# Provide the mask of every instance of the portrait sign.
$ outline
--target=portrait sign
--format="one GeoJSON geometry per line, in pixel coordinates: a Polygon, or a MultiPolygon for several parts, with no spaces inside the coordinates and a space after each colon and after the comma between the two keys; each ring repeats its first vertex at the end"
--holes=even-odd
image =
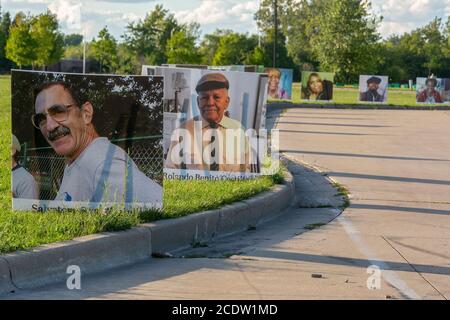
{"type": "Polygon", "coordinates": [[[269,77],[268,94],[270,99],[285,100],[292,100],[293,69],[268,68],[267,67],[265,71],[269,77]]]}
{"type": "Polygon", "coordinates": [[[366,75],[360,75],[359,86],[359,101],[365,103],[369,102],[370,103],[387,103],[388,91],[388,83],[389,79],[388,76],[366,75]]]}
{"type": "Polygon", "coordinates": [[[96,209],[100,207],[115,207],[127,209],[140,209],[161,208],[163,195],[163,150],[162,146],[163,120],[163,78],[159,76],[127,76],[71,74],[12,70],[12,163],[12,179],[13,209],[43,211],[49,210],[96,209]]]}
{"type": "Polygon", "coordinates": [[[333,99],[334,73],[314,72],[302,72],[302,77],[301,96],[302,100],[317,101],[332,101],[333,99]]]}
{"type": "Polygon", "coordinates": [[[232,71],[228,72],[213,70],[209,70],[156,67],[155,74],[164,76],[165,81],[164,98],[164,135],[165,177],[169,179],[209,179],[213,180],[253,178],[261,174],[261,165],[264,160],[261,154],[267,155],[263,147],[259,144],[261,136],[265,137],[266,133],[260,133],[264,130],[267,99],[267,89],[268,77],[264,74],[232,71]]]}
{"type": "Polygon", "coordinates": [[[437,104],[444,103],[447,98],[448,100],[448,94],[446,98],[446,79],[436,78],[430,78],[420,77],[416,79],[416,99],[417,103],[422,104],[422,103],[427,104],[437,104]]]}

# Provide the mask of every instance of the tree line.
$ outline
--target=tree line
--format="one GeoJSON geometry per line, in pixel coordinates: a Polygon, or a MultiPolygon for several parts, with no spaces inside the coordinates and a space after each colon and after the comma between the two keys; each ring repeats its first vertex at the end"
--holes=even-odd
{"type": "MultiPolygon", "coordinates": [[[[116,40],[105,25],[96,38],[86,42],[86,57],[99,63],[99,73],[139,73],[142,64],[158,65],[163,64],[245,65],[259,65],[272,66],[274,48],[276,44],[276,67],[292,68],[298,81],[301,71],[317,71],[336,72],[336,81],[349,83],[357,81],[360,74],[371,74],[390,75],[390,82],[406,82],[419,76],[436,75],[442,77],[450,77],[450,17],[445,21],[437,17],[426,25],[401,35],[394,35],[383,39],[378,27],[384,18],[371,13],[371,2],[367,0],[277,0],[277,20],[273,0],[262,0],[260,8],[255,14],[259,35],[218,29],[212,33],[201,36],[200,25],[196,23],[180,23],[171,12],[158,5],[141,20],[128,24],[120,38],[116,40]]],[[[8,12],[2,12],[0,7],[0,70],[7,70],[15,66],[43,69],[62,59],[81,59],[83,55],[83,36],[76,34],[64,35],[60,30],[56,16],[49,11],[33,16],[19,12],[12,20],[8,12]]]]}

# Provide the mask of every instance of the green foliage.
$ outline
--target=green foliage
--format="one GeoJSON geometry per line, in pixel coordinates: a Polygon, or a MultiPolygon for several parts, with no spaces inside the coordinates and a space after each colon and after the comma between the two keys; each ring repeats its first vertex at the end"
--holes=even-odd
{"type": "Polygon", "coordinates": [[[200,26],[197,24],[193,24],[191,25],[185,26],[179,31],[175,31],[170,38],[167,43],[166,49],[167,63],[172,64],[200,64],[202,60],[202,56],[197,47],[196,42],[199,37],[199,30],[200,26]]]}
{"type": "Polygon", "coordinates": [[[140,20],[136,23],[131,23],[126,27],[127,31],[123,36],[123,38],[130,51],[136,55],[140,63],[143,64],[160,65],[166,62],[167,58],[165,53],[167,44],[172,34],[177,31],[180,31],[180,27],[173,14],[169,14],[169,10],[163,9],[162,5],[157,5],[154,10],[149,13],[143,20],[140,20]]]}
{"type": "Polygon", "coordinates": [[[265,54],[264,50],[261,46],[257,45],[247,56],[245,62],[246,65],[264,65],[265,61],[265,54]]]}
{"type": "Polygon", "coordinates": [[[6,44],[6,56],[20,66],[32,65],[35,66],[47,66],[56,62],[62,58],[64,52],[63,43],[63,36],[58,30],[59,26],[56,16],[49,11],[37,16],[26,16],[20,12],[17,14],[11,27],[9,37],[6,44]]]}
{"type": "Polygon", "coordinates": [[[117,52],[119,64],[118,68],[116,70],[116,74],[140,74],[142,64],[141,66],[136,56],[129,49],[126,44],[120,43],[117,47],[117,52]]]}
{"type": "Polygon", "coordinates": [[[409,79],[414,79],[418,76],[425,76],[433,74],[444,77],[450,75],[450,39],[449,24],[450,19],[445,23],[440,19],[436,18],[425,26],[399,36],[392,36],[384,43],[383,54],[384,58],[379,68],[388,72],[392,72],[392,81],[406,81],[409,79]]]}
{"type": "Polygon", "coordinates": [[[331,71],[336,73],[337,81],[342,81],[348,83],[357,80],[360,74],[374,72],[378,59],[377,55],[378,43],[380,37],[377,30],[380,20],[369,13],[370,7],[370,1],[348,0],[324,0],[321,9],[322,13],[314,20],[310,20],[308,32],[313,53],[319,62],[322,70],[331,71]]]}
{"type": "Polygon", "coordinates": [[[22,13],[18,13],[10,29],[10,33],[6,45],[6,57],[14,62],[21,67],[24,66],[33,64],[37,57],[37,53],[35,49],[37,45],[36,40],[32,37],[31,32],[31,17],[25,17],[22,13]]]}
{"type": "Polygon", "coordinates": [[[245,64],[245,62],[252,51],[258,44],[258,40],[256,36],[250,36],[247,34],[241,34],[232,32],[224,35],[220,38],[216,53],[211,64],[220,66],[229,65],[240,65],[245,64]]]}
{"type": "Polygon", "coordinates": [[[0,8],[0,58],[4,58],[5,56],[5,48],[7,40],[9,36],[9,30],[11,23],[10,15],[9,12],[2,13],[1,10],[1,6],[0,8]]]}
{"type": "Polygon", "coordinates": [[[222,37],[233,33],[233,30],[224,30],[218,29],[211,34],[204,35],[203,39],[200,45],[200,52],[203,57],[203,64],[208,65],[212,65],[214,58],[219,47],[220,41],[222,37]]]}
{"type": "Polygon", "coordinates": [[[112,72],[116,69],[118,64],[117,49],[117,43],[113,36],[109,32],[106,26],[98,33],[98,40],[93,40],[91,46],[92,44],[92,53],[93,57],[97,59],[100,63],[100,72],[112,72]]]}
{"type": "Polygon", "coordinates": [[[81,44],[82,44],[83,39],[83,35],[79,34],[69,34],[64,36],[64,46],[78,46],[81,44]]]}
{"type": "Polygon", "coordinates": [[[61,59],[64,53],[64,38],[62,33],[58,31],[59,27],[57,17],[49,11],[32,18],[30,33],[37,46],[31,49],[36,51],[36,58],[32,63],[39,66],[47,66],[57,62],[61,59]]]}

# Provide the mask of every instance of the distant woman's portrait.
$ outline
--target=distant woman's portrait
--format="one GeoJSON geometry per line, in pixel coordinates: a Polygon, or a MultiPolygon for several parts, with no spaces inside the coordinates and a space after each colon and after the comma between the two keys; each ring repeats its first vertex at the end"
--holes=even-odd
{"type": "Polygon", "coordinates": [[[333,82],[328,80],[324,80],[319,73],[311,73],[308,78],[302,92],[302,98],[308,100],[317,100],[328,101],[332,100],[333,96],[333,82]]]}
{"type": "Polygon", "coordinates": [[[269,79],[269,86],[268,93],[270,98],[273,99],[287,99],[287,94],[283,87],[280,86],[281,74],[281,72],[277,69],[271,69],[268,71],[269,79]]]}

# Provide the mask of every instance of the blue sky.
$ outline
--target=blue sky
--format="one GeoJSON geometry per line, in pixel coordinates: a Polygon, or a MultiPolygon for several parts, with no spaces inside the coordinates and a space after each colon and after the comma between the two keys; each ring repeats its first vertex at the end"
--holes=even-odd
{"type": "MultiPolygon", "coordinates": [[[[61,22],[62,31],[67,33],[85,31],[88,39],[97,35],[98,31],[106,25],[118,40],[123,33],[126,25],[130,22],[144,18],[146,13],[154,8],[157,4],[161,4],[175,14],[178,19],[183,22],[190,22],[195,21],[200,23],[203,33],[209,33],[218,28],[232,29],[239,32],[257,33],[257,28],[253,17],[259,5],[259,0],[142,0],[31,0],[0,0],[1,9],[10,11],[13,15],[19,11],[29,12],[33,14],[43,12],[48,8],[53,12],[57,14],[61,22]]],[[[402,33],[425,24],[436,16],[446,18],[450,13],[450,0],[372,0],[373,11],[385,17],[379,31],[385,36],[395,33],[402,33]]]]}

